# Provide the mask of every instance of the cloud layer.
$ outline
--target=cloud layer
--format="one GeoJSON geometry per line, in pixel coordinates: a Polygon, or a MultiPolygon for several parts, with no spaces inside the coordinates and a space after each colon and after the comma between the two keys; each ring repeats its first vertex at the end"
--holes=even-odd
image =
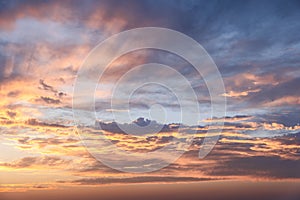
{"type": "MultiPolygon", "coordinates": [[[[296,182],[300,177],[299,169],[300,165],[299,113],[300,97],[299,89],[300,81],[300,22],[299,1],[249,1],[245,2],[231,1],[167,1],[159,2],[144,0],[117,1],[76,1],[17,1],[0,1],[0,169],[1,184],[0,191],[24,191],[32,189],[51,189],[62,186],[117,184],[192,182],[220,180],[271,180],[292,179],[296,182]],[[133,28],[157,26],[174,29],[192,37],[206,49],[220,70],[226,89],[225,94],[218,94],[227,97],[227,116],[210,116],[211,106],[209,92],[203,79],[187,61],[171,53],[150,49],[137,51],[124,55],[112,62],[100,80],[101,84],[95,90],[95,108],[102,130],[115,146],[129,152],[153,152],[177,140],[184,141],[189,139],[188,135],[194,133],[192,144],[186,153],[173,164],[156,172],[148,174],[128,174],[111,169],[94,159],[85,148],[74,126],[72,107],[72,98],[77,72],[86,56],[97,44],[113,34],[133,28]],[[175,86],[179,83],[174,74],[161,70],[148,70],[148,74],[138,70],[121,83],[124,89],[116,99],[117,107],[111,108],[111,97],[114,84],[127,72],[144,63],[159,63],[167,65],[176,70],[188,80],[196,94],[200,109],[199,124],[180,124],[180,105],[176,96],[166,88],[155,85],[147,85],[134,92],[129,103],[121,96],[130,93],[126,89],[133,85],[139,85],[151,75],[156,76],[175,86]],[[213,137],[216,131],[212,131],[211,135],[206,135],[209,126],[214,130],[219,130],[216,124],[222,120],[226,121],[220,139],[210,154],[204,159],[198,159],[198,152],[205,137],[213,137]],[[139,117],[147,118],[152,105],[160,104],[171,117],[166,121],[158,119],[132,121],[139,117]],[[112,113],[122,116],[129,111],[132,115],[132,119],[123,118],[115,123],[112,113]],[[134,125],[147,126],[151,121],[153,126],[143,132],[134,125]],[[178,130],[179,124],[186,135],[182,135],[178,130]],[[157,134],[153,134],[153,127],[160,130],[157,134]]],[[[186,88],[177,86],[184,96],[189,97],[186,88]]],[[[91,140],[95,139],[94,134],[100,131],[98,126],[89,136],[91,140]]],[[[95,121],[88,119],[86,124],[95,125],[95,121]]],[[[87,115],[85,110],[81,112],[83,117],[87,115]]],[[[92,71],[87,79],[95,75],[92,71]]],[[[186,105],[194,103],[187,100],[186,105]]]]}

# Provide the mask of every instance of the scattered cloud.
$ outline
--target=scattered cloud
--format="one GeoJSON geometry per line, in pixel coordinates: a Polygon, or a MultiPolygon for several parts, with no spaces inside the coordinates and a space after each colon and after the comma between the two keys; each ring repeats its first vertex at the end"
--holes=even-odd
{"type": "MultiPolygon", "coordinates": [[[[215,1],[209,3],[201,1],[165,1],[158,3],[151,1],[61,1],[0,1],[0,12],[0,144],[0,168],[4,170],[3,182],[14,181],[21,175],[28,182],[30,177],[43,175],[45,170],[52,169],[64,176],[60,182],[72,185],[93,185],[131,183],[152,183],[191,182],[227,179],[299,179],[299,129],[299,100],[300,70],[299,3],[278,1],[257,3],[253,1],[231,3],[215,1]],[[137,27],[157,27],[155,26],[174,29],[190,36],[201,44],[211,56],[221,73],[227,91],[222,95],[227,97],[227,116],[210,117],[210,95],[203,79],[188,62],[171,53],[152,50],[145,50],[132,52],[113,61],[99,81],[99,87],[95,89],[96,111],[102,113],[99,123],[104,134],[117,147],[130,152],[149,152],[157,150],[177,140],[188,141],[190,135],[194,134],[193,142],[189,150],[174,163],[158,172],[150,174],[125,174],[109,168],[94,159],[85,148],[74,128],[72,108],[72,95],[77,73],[84,59],[96,44],[115,33],[137,27]],[[200,115],[205,115],[199,121],[201,125],[173,123],[181,110],[175,95],[165,88],[151,86],[142,88],[135,93],[129,104],[132,109],[121,107],[128,100],[121,98],[130,93],[129,86],[139,86],[151,77],[158,77],[179,90],[188,98],[185,87],[176,87],[181,84],[171,72],[150,69],[136,71],[132,79],[128,78],[121,84],[124,89],[117,100],[117,108],[111,108],[110,96],[113,92],[113,86],[128,70],[145,63],[160,63],[168,65],[186,77],[197,94],[197,99],[201,109],[200,115]],[[120,115],[133,110],[138,117],[143,116],[142,111],[148,112],[154,103],[161,104],[173,118],[167,122],[155,121],[147,121],[144,117],[132,122],[113,122],[109,113],[116,111],[120,115]],[[198,152],[205,137],[214,137],[218,128],[215,123],[225,121],[220,139],[211,153],[203,160],[198,159],[198,152]],[[153,129],[160,130],[154,136],[153,129]],[[206,134],[210,127],[213,133],[206,134]],[[182,133],[178,131],[182,127],[182,133]]],[[[14,186],[6,185],[4,191],[25,191],[31,189],[52,189],[53,185],[45,183],[23,186],[14,186]]],[[[94,134],[91,139],[99,143],[95,136],[102,130],[89,128],[94,134]]],[[[86,78],[93,77],[97,74],[91,71],[86,78]]]]}
{"type": "Polygon", "coordinates": [[[57,156],[45,156],[43,157],[25,157],[19,160],[15,161],[11,163],[1,163],[0,165],[1,167],[14,168],[27,168],[44,166],[45,167],[61,167],[62,165],[64,166],[69,164],[71,162],[68,160],[64,160],[61,158],[57,156]]]}

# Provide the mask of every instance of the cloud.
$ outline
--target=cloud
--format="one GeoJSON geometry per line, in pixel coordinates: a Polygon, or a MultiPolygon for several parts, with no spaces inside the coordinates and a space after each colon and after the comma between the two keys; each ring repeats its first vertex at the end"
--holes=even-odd
{"type": "MultiPolygon", "coordinates": [[[[225,80],[227,92],[222,95],[233,97],[228,102],[228,108],[244,109],[265,106],[274,107],[299,104],[299,98],[291,92],[283,94],[284,88],[276,85],[290,80],[296,74],[298,61],[297,57],[299,38],[297,33],[299,28],[297,6],[293,1],[290,6],[278,1],[271,5],[264,2],[258,7],[253,1],[245,4],[237,3],[231,5],[214,1],[208,5],[203,2],[179,2],[169,1],[159,5],[155,3],[146,1],[131,1],[125,4],[118,1],[88,1],[83,3],[54,1],[34,3],[33,1],[25,2],[16,1],[12,2],[3,2],[0,25],[2,26],[3,49],[0,60],[5,64],[0,76],[7,84],[15,82],[14,87],[5,88],[6,94],[17,94],[34,105],[39,104],[50,106],[61,104],[71,106],[72,82],[83,58],[96,43],[112,33],[131,28],[143,26],[161,26],[175,29],[191,36],[202,44],[208,51],[216,62],[225,80]],[[33,91],[34,83],[28,80],[22,80],[30,74],[34,76],[35,81],[39,81],[42,91],[33,91]],[[27,89],[18,92],[20,83],[28,85],[27,89]],[[28,24],[33,31],[31,34],[24,31],[28,24]],[[270,30],[278,29],[278,27],[285,27],[275,32],[270,30]],[[256,9],[256,16],[251,12],[256,9]],[[36,95],[40,97],[35,103],[36,95]],[[283,9],[276,9],[279,5],[283,9]],[[50,95],[46,91],[55,93],[50,95]],[[49,34],[53,32],[58,34],[49,34]]],[[[154,60],[164,61],[181,73],[188,76],[195,74],[188,64],[163,53],[144,53],[121,59],[114,64],[106,75],[106,83],[114,82],[124,71],[131,69],[133,65],[154,60]]],[[[205,90],[205,84],[198,79],[194,77],[201,95],[205,90]]],[[[147,105],[139,102],[131,102],[134,107],[141,110],[147,109],[147,105]]],[[[162,101],[162,105],[173,109],[178,107],[178,103],[162,101]]],[[[205,104],[209,103],[208,95],[203,95],[198,102],[205,104]]],[[[161,100],[161,91],[156,91],[151,96],[155,99],[161,100]]],[[[109,109],[100,101],[98,108],[109,109]]],[[[13,100],[9,100],[6,104],[11,104],[13,100]]],[[[296,81],[289,86],[296,85],[296,81]]]]}
{"type": "Polygon", "coordinates": [[[213,168],[211,173],[217,176],[230,176],[245,175],[258,177],[275,178],[293,178],[295,179],[300,178],[299,168],[300,166],[300,160],[291,160],[283,159],[278,156],[251,156],[253,157],[235,158],[224,161],[220,165],[213,168]]]}
{"type": "MultiPolygon", "coordinates": [[[[294,179],[299,178],[296,170],[299,165],[298,159],[299,151],[299,134],[292,134],[270,138],[245,137],[242,135],[244,127],[238,124],[238,119],[242,123],[255,118],[247,116],[234,116],[226,118],[230,121],[224,126],[228,129],[222,134],[221,138],[210,154],[204,159],[198,159],[198,152],[206,133],[198,133],[191,147],[179,160],[167,167],[157,172],[151,174],[125,174],[109,168],[100,163],[88,154],[82,145],[78,144],[79,140],[63,134],[69,131],[68,127],[55,127],[55,129],[48,131],[43,128],[52,127],[39,121],[32,120],[30,126],[39,130],[39,134],[35,136],[34,131],[26,131],[32,134],[14,135],[12,139],[17,142],[19,146],[27,146],[30,148],[21,148],[22,151],[38,152],[47,155],[40,157],[29,156],[15,161],[1,163],[1,168],[7,169],[50,169],[67,170],[75,180],[70,182],[69,179],[60,179],[62,183],[67,183],[77,185],[93,185],[110,184],[143,183],[197,182],[202,181],[232,179],[246,179],[257,178],[274,180],[287,178],[294,179]],[[240,130],[236,130],[235,126],[241,127],[240,130]],[[188,178],[185,174],[189,174],[188,178]]],[[[116,133],[106,132],[107,138],[114,142],[118,148],[122,148],[127,151],[133,151],[142,152],[154,150],[163,146],[168,143],[175,137],[180,138],[181,136],[176,133],[171,132],[159,133],[155,135],[147,135],[142,137],[116,133]]],[[[198,127],[200,130],[204,130],[208,127],[198,127]]],[[[185,127],[187,129],[192,129],[197,127],[185,127]]]]}
{"type": "Polygon", "coordinates": [[[17,116],[17,112],[12,111],[8,110],[6,112],[9,117],[12,118],[16,117],[17,116]]]}
{"type": "Polygon", "coordinates": [[[73,145],[78,143],[79,142],[77,139],[69,138],[66,139],[57,137],[47,138],[35,138],[26,137],[18,139],[19,144],[23,146],[24,145],[26,145],[32,147],[35,145],[37,145],[40,147],[38,148],[43,148],[47,146],[51,145],[55,146],[62,145],[66,147],[73,147],[71,146],[66,146],[71,144],[74,144],[73,145]]]}
{"type": "Polygon", "coordinates": [[[158,132],[165,132],[176,131],[179,129],[175,127],[172,127],[171,123],[170,125],[157,123],[156,121],[152,121],[148,119],[143,119],[145,118],[141,117],[128,124],[124,123],[125,124],[115,122],[107,123],[99,121],[100,122],[96,122],[96,127],[98,127],[102,130],[103,130],[114,133],[137,134],[139,133],[141,135],[149,133],[158,132]]]}
{"type": "Polygon", "coordinates": [[[25,124],[33,126],[43,126],[62,128],[67,127],[61,124],[57,124],[51,123],[42,122],[34,118],[31,118],[27,120],[26,119],[25,124]]]}
{"type": "Polygon", "coordinates": [[[40,83],[42,89],[51,91],[55,93],[57,93],[57,90],[56,90],[51,86],[45,83],[44,80],[40,79],[39,83],[40,83]]]}
{"type": "Polygon", "coordinates": [[[62,102],[58,99],[54,99],[49,97],[40,96],[42,97],[39,98],[48,104],[58,104],[62,102]]]}
{"type": "Polygon", "coordinates": [[[19,160],[15,161],[11,163],[0,163],[0,166],[10,168],[17,168],[15,169],[22,168],[28,168],[40,166],[55,167],[59,167],[63,165],[67,165],[72,161],[68,160],[64,160],[61,158],[57,156],[46,156],[42,157],[25,157],[19,160]]]}
{"type": "MultiPolygon", "coordinates": [[[[25,157],[12,161],[1,161],[1,168],[12,173],[18,178],[17,169],[34,169],[34,176],[45,173],[38,170],[45,169],[68,170],[68,174],[56,172],[60,175],[67,176],[62,182],[78,185],[95,185],[119,183],[142,183],[189,182],[209,180],[232,179],[299,179],[299,118],[299,67],[299,52],[300,46],[299,27],[299,4],[293,1],[287,3],[282,1],[266,2],[242,2],[166,1],[158,3],[151,1],[88,1],[74,1],[11,1],[1,2],[0,11],[0,95],[1,151],[10,153],[10,160],[16,155],[25,157]],[[228,116],[223,116],[225,121],[224,128],[219,141],[211,153],[203,160],[198,160],[198,153],[204,138],[215,135],[205,135],[209,123],[214,131],[219,128],[212,125],[223,118],[212,117],[202,121],[201,126],[183,126],[184,133],[190,134],[196,132],[191,148],[176,162],[158,172],[145,175],[123,174],[107,167],[91,157],[73,131],[72,112],[72,93],[77,71],[85,57],[92,48],[106,37],[123,30],[145,26],[157,26],[171,28],[186,34],[202,44],[216,63],[225,81],[228,110],[228,116]]],[[[167,64],[189,79],[193,88],[199,94],[198,99],[202,109],[206,109],[210,103],[209,94],[203,80],[185,60],[166,52],[147,50],[126,55],[114,61],[102,79],[104,88],[96,91],[96,109],[110,111],[110,85],[120,78],[123,74],[137,65],[150,62],[167,64]]],[[[152,135],[151,128],[144,132],[134,131],[133,125],[148,125],[149,121],[142,120],[126,124],[122,122],[102,122],[101,127],[106,135],[117,147],[128,151],[147,152],[159,149],[175,140],[185,141],[187,138],[178,133],[178,124],[153,123],[154,127],[163,128],[156,135],[152,135]],[[128,135],[119,126],[130,130],[128,135]],[[145,133],[146,135],[130,135],[130,133],[145,133]]],[[[130,104],[141,117],[141,110],[148,111],[150,107],[148,103],[154,100],[173,112],[180,110],[178,104],[166,90],[148,87],[142,89],[130,104]]],[[[137,74],[134,79],[128,79],[126,84],[139,85],[147,80],[148,75],[137,74]]],[[[170,74],[157,70],[152,75],[169,79],[177,87],[178,81],[170,74]]],[[[4,181],[14,181],[5,175],[4,181]]],[[[35,188],[44,188],[38,184],[35,188]]],[[[92,71],[89,76],[96,75],[92,71]]]]}
{"type": "Polygon", "coordinates": [[[186,171],[204,173],[204,176],[221,177],[233,178],[234,179],[240,178],[244,179],[254,177],[252,178],[271,179],[286,179],[290,178],[294,179],[298,179],[300,174],[298,173],[299,163],[298,154],[299,156],[299,149],[297,146],[299,134],[293,134],[286,136],[278,137],[271,139],[250,139],[222,140],[215,146],[213,151],[203,160],[199,160],[190,164],[189,160],[198,155],[198,150],[191,150],[187,153],[177,162],[173,164],[168,168],[165,168],[166,172],[171,171],[186,171]],[[284,144],[289,140],[288,145],[284,144]]]}
{"type": "Polygon", "coordinates": [[[253,116],[243,115],[238,115],[234,116],[226,116],[222,118],[216,118],[218,117],[209,118],[202,121],[205,122],[215,122],[219,121],[232,122],[236,122],[241,121],[248,120],[252,118],[253,118],[253,116]]]}
{"type": "Polygon", "coordinates": [[[142,176],[138,177],[134,177],[116,178],[103,178],[105,177],[97,178],[91,178],[81,179],[73,181],[73,183],[85,185],[100,185],[105,184],[124,183],[166,183],[170,182],[174,183],[179,182],[195,182],[204,181],[217,180],[215,179],[204,178],[188,177],[183,177],[153,176],[142,176]]]}
{"type": "Polygon", "coordinates": [[[300,78],[295,78],[276,85],[272,87],[269,86],[263,89],[258,93],[254,93],[249,96],[248,102],[249,102],[256,105],[267,105],[271,106],[274,101],[273,106],[288,105],[298,105],[299,103],[299,94],[297,94],[297,87],[300,83],[300,78]],[[296,99],[289,101],[284,101],[284,99],[288,98],[293,97],[296,99]],[[278,101],[277,103],[275,102],[278,101]]]}
{"type": "Polygon", "coordinates": [[[239,92],[230,91],[227,93],[222,94],[223,96],[228,97],[239,97],[248,96],[249,93],[253,93],[258,92],[261,90],[259,89],[254,89],[256,90],[251,90],[239,92]]]}

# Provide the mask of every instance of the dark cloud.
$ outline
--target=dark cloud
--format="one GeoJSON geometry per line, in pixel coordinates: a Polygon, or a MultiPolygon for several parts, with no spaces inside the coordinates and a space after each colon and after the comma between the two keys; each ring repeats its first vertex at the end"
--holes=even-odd
{"type": "Polygon", "coordinates": [[[17,115],[17,113],[13,111],[7,110],[6,112],[9,117],[11,118],[15,118],[17,115]]]}
{"type": "Polygon", "coordinates": [[[66,93],[56,90],[54,87],[48,84],[46,84],[44,80],[40,79],[39,84],[40,82],[40,84],[39,88],[47,91],[51,91],[54,95],[59,97],[60,98],[67,95],[66,94],[66,93]]]}
{"type": "Polygon", "coordinates": [[[205,178],[187,177],[182,177],[154,176],[144,176],[146,177],[140,176],[142,177],[138,177],[118,178],[103,178],[105,177],[97,178],[81,179],[73,181],[73,183],[81,184],[86,185],[99,185],[104,184],[123,183],[154,183],[161,182],[159,183],[178,182],[194,182],[203,181],[218,180],[216,179],[205,178]]]}
{"type": "Polygon", "coordinates": [[[41,100],[48,104],[59,104],[62,102],[58,99],[56,99],[49,97],[41,96],[39,100],[41,100]]]}
{"type": "Polygon", "coordinates": [[[226,119],[229,120],[227,119],[232,120],[244,120],[250,118],[248,117],[252,117],[248,115],[235,115],[237,116],[229,117],[231,116],[226,116],[225,119],[226,121],[226,119]]]}
{"type": "Polygon", "coordinates": [[[26,119],[25,124],[27,124],[33,126],[44,126],[55,127],[62,128],[67,127],[61,124],[55,123],[50,123],[39,121],[40,120],[33,118],[31,118],[27,120],[26,119]]]}
{"type": "Polygon", "coordinates": [[[40,79],[39,83],[40,83],[41,88],[45,90],[49,90],[55,93],[57,92],[53,87],[47,84],[46,84],[44,80],[40,79]]]}
{"type": "MultiPolygon", "coordinates": [[[[238,137],[226,142],[221,139],[215,146],[214,148],[205,159],[194,160],[198,155],[202,142],[194,142],[190,150],[181,157],[184,161],[192,159],[195,162],[180,162],[180,160],[163,169],[162,168],[162,173],[175,173],[181,171],[189,172],[193,173],[197,172],[202,173],[210,177],[218,177],[229,178],[233,176],[262,178],[269,179],[282,179],[291,178],[295,179],[299,178],[300,174],[297,169],[299,168],[300,162],[299,157],[300,149],[298,148],[300,135],[299,134],[292,134],[270,138],[251,138],[243,139],[238,137]]],[[[230,139],[230,137],[223,136],[224,139],[230,139]]]]}
{"type": "MultiPolygon", "coordinates": [[[[280,99],[281,98],[289,97],[293,97],[300,98],[300,94],[298,89],[298,85],[300,85],[300,78],[298,77],[293,79],[286,82],[284,82],[274,86],[272,85],[268,85],[264,87],[263,86],[261,91],[256,93],[251,93],[249,96],[248,102],[249,102],[255,105],[260,105],[264,103],[270,103],[280,99]]],[[[286,105],[286,102],[281,103],[286,105]]]]}
{"type": "Polygon", "coordinates": [[[6,95],[9,97],[16,97],[21,93],[18,91],[11,91],[6,95]]]}
{"type": "MultiPolygon", "coordinates": [[[[278,137],[276,138],[280,138],[280,140],[281,144],[286,145],[298,145],[299,147],[300,143],[300,132],[297,133],[292,135],[286,135],[278,137]]],[[[299,148],[297,152],[294,152],[300,155],[300,150],[299,148]]]]}
{"type": "Polygon", "coordinates": [[[286,126],[294,126],[298,124],[300,124],[300,116],[299,118],[300,109],[290,106],[284,106],[274,109],[272,109],[269,113],[265,114],[259,114],[257,115],[255,120],[262,122],[266,122],[270,123],[274,122],[278,123],[283,124],[286,126]]]}
{"type": "Polygon", "coordinates": [[[204,120],[205,121],[209,122],[220,121],[231,122],[248,120],[252,118],[254,116],[246,115],[237,115],[233,116],[225,116],[221,118],[219,117],[214,117],[204,120]]]}
{"type": "Polygon", "coordinates": [[[246,175],[261,177],[274,178],[300,178],[300,174],[299,170],[300,164],[300,160],[293,160],[283,159],[278,156],[250,156],[252,157],[234,158],[230,159],[226,161],[220,162],[223,163],[213,168],[211,174],[218,176],[219,175],[225,176],[246,175]]]}
{"type": "Polygon", "coordinates": [[[40,184],[38,185],[34,185],[33,188],[39,189],[43,189],[52,188],[48,185],[44,184],[40,184]]]}
{"type": "Polygon", "coordinates": [[[124,124],[119,123],[115,122],[107,123],[99,121],[100,122],[96,122],[96,127],[101,128],[99,129],[114,133],[131,134],[142,134],[153,133],[153,131],[157,130],[160,132],[166,132],[175,131],[179,129],[176,127],[172,127],[170,123],[170,125],[162,124],[160,124],[155,121],[148,120],[141,117],[129,124],[126,123],[124,124]]]}

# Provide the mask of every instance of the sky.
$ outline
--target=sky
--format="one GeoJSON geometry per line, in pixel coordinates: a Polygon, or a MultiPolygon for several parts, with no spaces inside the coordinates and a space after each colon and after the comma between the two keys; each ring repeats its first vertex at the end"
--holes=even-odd
{"type": "MultiPolygon", "coordinates": [[[[108,197],[117,190],[127,198],[140,198],[138,191],[145,191],[148,197],[156,190],[155,195],[179,197],[173,190],[181,194],[189,194],[194,198],[206,188],[214,193],[246,187],[262,195],[259,185],[268,188],[264,194],[273,199],[299,199],[300,193],[293,189],[299,186],[300,148],[300,95],[299,91],[300,79],[300,1],[146,1],[116,1],[76,1],[36,1],[0,0],[0,180],[0,199],[18,199],[24,195],[37,200],[41,195],[50,199],[57,195],[73,196],[67,191],[76,189],[79,198],[85,194],[95,198],[104,194],[108,197]],[[91,51],[104,40],[123,31],[144,27],[158,27],[171,29],[184,34],[200,44],[218,69],[224,84],[224,91],[216,95],[226,100],[226,113],[211,115],[212,101],[205,77],[198,73],[190,62],[170,52],[154,49],[137,50],[123,55],[111,62],[97,82],[93,98],[86,98],[85,90],[80,93],[81,100],[74,111],[74,92],[77,86],[78,74],[88,60],[91,51]],[[199,158],[199,152],[207,137],[216,139],[215,145],[205,158],[199,158]],[[165,152],[158,151],[169,145],[176,146],[176,152],[186,152],[174,160],[165,152]],[[149,172],[133,173],[137,164],[150,170],[160,162],[170,162],[163,168],[149,172]],[[146,163],[128,159],[117,152],[116,147],[132,155],[152,155],[143,158],[146,163]],[[122,172],[105,164],[114,163],[116,159],[123,159],[122,172]],[[74,112],[80,113],[81,127],[75,129],[74,112]],[[90,119],[90,111],[84,109],[86,105],[94,106],[96,119],[90,119]],[[105,150],[102,136],[111,141],[105,150]],[[135,129],[137,125],[146,128],[149,123],[153,126],[145,130],[135,129]],[[192,100],[190,90],[195,93],[196,100],[192,100]],[[276,195],[270,193],[275,188],[279,188],[276,195]],[[188,113],[183,121],[182,110],[188,113]],[[224,125],[221,132],[219,125],[220,121],[224,125]],[[154,84],[153,80],[161,82],[165,84],[154,84]],[[135,195],[128,193],[128,189],[133,190],[135,195]],[[158,132],[153,131],[153,127],[160,128],[158,132]],[[164,193],[159,187],[167,187],[164,193]],[[153,66],[146,63],[160,63],[153,66]],[[179,80],[183,76],[187,82],[179,80]]],[[[86,84],[97,74],[92,70],[85,73],[86,84]]],[[[110,51],[97,56],[96,63],[110,56],[110,51]]],[[[121,49],[130,41],[122,40],[116,47],[121,49]]],[[[115,193],[111,198],[119,198],[115,193]]]]}

